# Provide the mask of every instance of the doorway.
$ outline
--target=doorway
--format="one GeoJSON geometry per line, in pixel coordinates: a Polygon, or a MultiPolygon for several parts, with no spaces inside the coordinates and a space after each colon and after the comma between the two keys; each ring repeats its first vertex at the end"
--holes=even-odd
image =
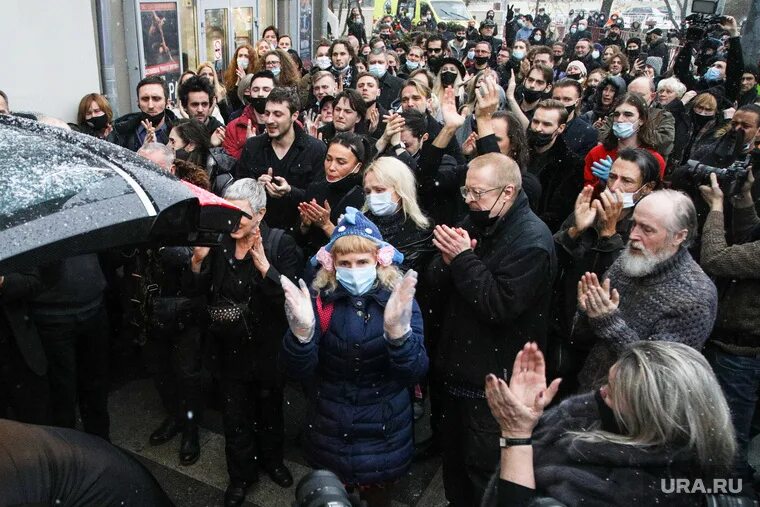
{"type": "Polygon", "coordinates": [[[199,40],[199,55],[202,62],[208,61],[213,64],[218,74],[222,74],[237,47],[243,44],[254,45],[258,36],[259,2],[254,0],[199,0],[197,13],[199,40]]]}

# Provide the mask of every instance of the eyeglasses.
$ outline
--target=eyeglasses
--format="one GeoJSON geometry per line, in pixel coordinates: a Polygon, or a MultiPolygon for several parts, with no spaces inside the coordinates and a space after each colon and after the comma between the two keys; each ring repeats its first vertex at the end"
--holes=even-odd
{"type": "Polygon", "coordinates": [[[502,190],[506,187],[496,187],[491,189],[480,191],[478,191],[468,188],[465,186],[460,187],[460,192],[463,198],[467,199],[468,195],[470,195],[473,201],[479,201],[482,197],[484,195],[495,190],[502,190]]]}
{"type": "Polygon", "coordinates": [[[432,53],[437,54],[435,53],[440,53],[444,50],[441,48],[428,48],[427,51],[428,53],[432,53]]]}

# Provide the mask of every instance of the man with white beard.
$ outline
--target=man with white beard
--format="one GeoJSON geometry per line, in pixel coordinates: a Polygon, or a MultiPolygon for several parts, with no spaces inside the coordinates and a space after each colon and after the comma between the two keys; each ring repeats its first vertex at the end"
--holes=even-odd
{"type": "Polygon", "coordinates": [[[605,280],[601,283],[594,273],[586,273],[578,284],[578,308],[576,332],[593,338],[593,345],[578,379],[582,391],[598,387],[605,382],[608,370],[625,348],[639,340],[660,340],[680,342],[700,350],[710,334],[716,317],[717,305],[717,293],[715,285],[692,258],[687,248],[697,231],[697,220],[695,208],[690,198],[684,194],[673,190],[660,190],[651,193],[638,202],[633,214],[633,225],[626,248],[605,274],[605,280]]]}

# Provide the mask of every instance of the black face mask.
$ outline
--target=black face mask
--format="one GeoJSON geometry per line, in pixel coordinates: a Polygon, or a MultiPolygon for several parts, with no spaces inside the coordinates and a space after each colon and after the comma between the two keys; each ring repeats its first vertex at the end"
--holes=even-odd
{"type": "Polygon", "coordinates": [[[249,103],[257,113],[262,114],[264,113],[267,99],[266,97],[252,97],[248,96],[247,99],[249,103]]]}
{"type": "Polygon", "coordinates": [[[164,118],[165,114],[165,111],[162,111],[162,112],[155,115],[150,115],[147,113],[143,113],[143,117],[149,121],[154,128],[156,128],[161,122],[164,118]]]}
{"type": "Polygon", "coordinates": [[[529,128],[526,133],[528,145],[533,148],[541,148],[546,146],[550,144],[554,137],[554,133],[542,133],[535,131],[529,128]]]}
{"type": "MultiPolygon", "coordinates": [[[[498,219],[498,215],[491,217],[490,214],[493,209],[498,201],[498,200],[487,210],[476,210],[468,209],[468,215],[470,220],[476,228],[483,230],[494,224],[498,219]]],[[[501,191],[505,190],[502,187],[501,191]]]]}
{"type": "Polygon", "coordinates": [[[376,98],[375,100],[367,101],[365,101],[365,105],[367,109],[369,109],[374,105],[376,104],[376,98]]]}
{"type": "Polygon", "coordinates": [[[487,64],[489,60],[489,57],[485,56],[476,56],[474,60],[476,64],[476,65],[481,66],[487,64]]]}
{"type": "Polygon", "coordinates": [[[465,39],[465,36],[461,36],[457,35],[456,38],[456,40],[461,42],[462,41],[465,39]]]}
{"type": "Polygon", "coordinates": [[[553,59],[555,63],[559,63],[562,59],[562,55],[553,55],[553,59]]]}
{"type": "Polygon", "coordinates": [[[699,130],[703,127],[710,121],[715,118],[714,116],[702,115],[692,111],[692,122],[695,128],[699,130]]]}
{"type": "Polygon", "coordinates": [[[629,60],[633,61],[634,60],[639,56],[640,52],[641,51],[637,49],[635,50],[626,50],[627,55],[629,60]]]}
{"type": "Polygon", "coordinates": [[[187,161],[191,153],[187,151],[183,148],[178,148],[180,149],[175,150],[175,158],[180,160],[187,161]]]}
{"type": "Polygon", "coordinates": [[[576,105],[571,105],[573,106],[565,106],[566,111],[567,109],[568,115],[573,115],[576,109],[576,105]]]}
{"type": "Polygon", "coordinates": [[[96,131],[100,131],[105,129],[108,125],[108,116],[104,114],[99,116],[94,116],[84,122],[96,131]]]}
{"type": "Polygon", "coordinates": [[[523,90],[523,96],[526,102],[531,103],[538,101],[544,92],[533,90],[525,89],[523,90]]]}
{"type": "Polygon", "coordinates": [[[494,14],[488,14],[487,17],[487,19],[494,19],[494,14]]]}
{"type": "Polygon", "coordinates": [[[571,74],[566,74],[566,78],[567,78],[578,81],[581,79],[581,74],[579,73],[575,73],[571,74]]]}
{"type": "Polygon", "coordinates": [[[453,86],[456,80],[458,73],[447,71],[440,74],[441,85],[445,87],[449,86],[453,86]]]}

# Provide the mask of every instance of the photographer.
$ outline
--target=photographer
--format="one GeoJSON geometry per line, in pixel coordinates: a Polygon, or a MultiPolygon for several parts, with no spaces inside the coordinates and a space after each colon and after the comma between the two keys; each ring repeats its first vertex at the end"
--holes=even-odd
{"type": "Polygon", "coordinates": [[[695,78],[691,70],[691,64],[692,52],[696,45],[701,43],[698,37],[695,41],[690,36],[677,57],[673,68],[674,74],[686,85],[687,89],[699,91],[709,90],[717,96],[724,96],[731,102],[736,101],[739,95],[741,80],[744,66],[738,26],[736,20],[730,16],[722,16],[720,20],[720,27],[729,34],[729,46],[725,59],[719,58],[714,59],[707,70],[702,76],[695,78]]]}
{"type": "Polygon", "coordinates": [[[704,226],[701,253],[701,264],[704,270],[716,280],[719,290],[718,316],[705,352],[723,389],[731,412],[738,445],[736,468],[739,476],[749,481],[753,472],[747,461],[750,429],[757,400],[760,381],[760,307],[757,303],[757,296],[760,292],[760,220],[755,209],[751,189],[754,180],[750,171],[738,197],[733,200],[732,223],[729,233],[731,245],[727,242],[724,227],[724,194],[719,185],[715,174],[710,174],[710,184],[699,187],[703,197],[711,208],[704,226]]]}
{"type": "MultiPolygon", "coordinates": [[[[701,147],[693,152],[693,159],[704,165],[720,168],[726,168],[735,162],[745,160],[753,148],[760,129],[760,106],[753,104],[738,107],[727,128],[720,130],[712,143],[704,142],[701,147]]],[[[672,179],[673,188],[680,189],[689,193],[692,197],[696,197],[696,186],[704,182],[703,171],[697,166],[687,164],[678,168],[673,172],[672,179]]],[[[704,222],[704,218],[707,213],[704,205],[700,205],[695,198],[700,225],[704,222]]]]}

